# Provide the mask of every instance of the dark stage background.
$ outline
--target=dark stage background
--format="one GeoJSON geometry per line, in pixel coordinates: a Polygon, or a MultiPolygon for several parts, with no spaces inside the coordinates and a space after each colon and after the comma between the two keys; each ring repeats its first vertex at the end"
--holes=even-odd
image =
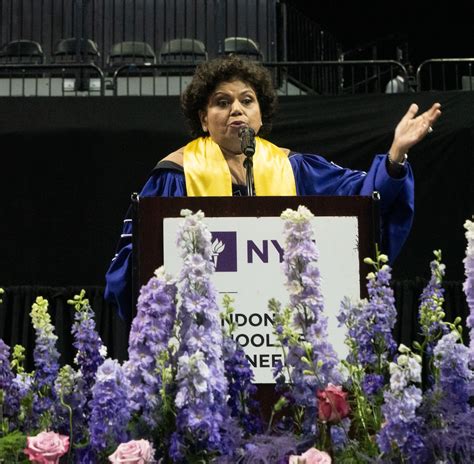
{"type": "MultiPolygon", "coordinates": [[[[52,316],[60,336],[60,348],[66,361],[70,361],[72,351],[69,330],[73,314],[65,302],[84,286],[87,290],[97,314],[97,322],[111,355],[123,359],[126,345],[126,327],[116,316],[113,308],[103,302],[104,273],[113,254],[131,193],[140,189],[158,160],[189,140],[180,112],[178,99],[173,97],[84,98],[3,98],[0,119],[0,138],[2,149],[0,169],[0,287],[5,287],[4,304],[0,306],[0,336],[9,344],[21,343],[28,348],[33,342],[28,312],[37,294],[50,298],[52,316]]],[[[416,215],[412,233],[394,267],[395,289],[398,297],[397,306],[401,316],[397,332],[398,339],[407,342],[415,337],[417,298],[429,273],[432,250],[442,248],[447,269],[448,317],[467,315],[467,306],[462,296],[463,264],[465,245],[463,222],[474,213],[474,92],[447,92],[406,95],[377,95],[326,97],[287,97],[281,99],[279,111],[270,139],[279,145],[299,151],[321,154],[341,165],[359,169],[367,169],[374,155],[388,151],[392,138],[394,127],[413,101],[419,104],[421,112],[438,100],[442,105],[443,115],[431,134],[408,155],[416,177],[416,215]]]]}

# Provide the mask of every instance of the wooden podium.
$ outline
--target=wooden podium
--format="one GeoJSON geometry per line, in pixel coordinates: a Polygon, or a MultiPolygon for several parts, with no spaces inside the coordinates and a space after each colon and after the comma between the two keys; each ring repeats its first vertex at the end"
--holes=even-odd
{"type": "MultiPolygon", "coordinates": [[[[177,197],[173,198],[157,197],[145,197],[137,199],[136,203],[134,243],[134,269],[133,278],[135,286],[135,296],[139,287],[147,282],[157,267],[163,264],[163,219],[171,217],[180,217],[181,209],[189,209],[194,212],[201,210],[205,213],[206,217],[261,217],[265,216],[278,217],[286,208],[297,209],[299,205],[304,205],[316,216],[357,216],[359,231],[359,252],[361,277],[365,276],[369,268],[362,262],[366,256],[375,257],[375,243],[379,241],[378,200],[371,197],[361,196],[302,196],[300,197],[177,197]]],[[[365,292],[364,278],[361,278],[361,295],[365,292]]]]}
{"type": "MultiPolygon", "coordinates": [[[[362,261],[366,256],[375,257],[375,243],[379,242],[378,221],[379,214],[377,196],[373,197],[349,196],[254,197],[186,197],[172,198],[150,197],[138,198],[136,202],[133,264],[134,298],[138,295],[138,288],[149,280],[156,268],[165,263],[165,253],[179,255],[174,242],[165,237],[164,225],[169,223],[172,218],[180,218],[180,211],[185,208],[195,212],[202,210],[207,218],[222,218],[229,223],[229,217],[232,223],[247,218],[259,220],[263,218],[279,218],[282,212],[288,208],[296,210],[299,205],[305,205],[317,218],[324,217],[340,219],[350,218],[357,230],[355,238],[350,246],[354,251],[356,261],[358,256],[358,270],[359,296],[366,296],[365,276],[371,269],[362,261]],[[164,250],[165,241],[168,240],[168,249],[164,250]]],[[[274,401],[273,384],[259,384],[259,399],[262,405],[262,415],[268,419],[274,401]]],[[[330,253],[337,254],[339,247],[337,243],[330,253]]],[[[254,279],[261,279],[264,272],[260,272],[254,279]]],[[[225,289],[217,288],[222,293],[227,293],[225,289]]],[[[270,293],[269,298],[275,296],[270,293]]],[[[282,229],[283,221],[279,220],[281,224],[282,229]]]]}

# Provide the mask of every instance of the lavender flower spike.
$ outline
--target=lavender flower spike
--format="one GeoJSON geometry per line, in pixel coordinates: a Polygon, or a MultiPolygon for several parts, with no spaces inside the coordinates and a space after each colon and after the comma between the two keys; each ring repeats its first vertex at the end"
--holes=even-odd
{"type": "Polygon", "coordinates": [[[393,457],[399,462],[427,463],[427,449],[422,435],[423,419],[417,412],[422,402],[422,392],[419,386],[421,382],[421,357],[413,353],[402,344],[398,350],[402,353],[398,356],[397,363],[390,363],[390,389],[384,393],[385,404],[381,408],[386,421],[377,435],[377,443],[387,459],[381,462],[394,462],[389,459],[393,457]]]}
{"type": "Polygon", "coordinates": [[[11,418],[15,418],[18,412],[20,406],[18,389],[14,381],[14,376],[9,362],[10,348],[0,337],[0,412],[2,410],[6,417],[11,418]]]}
{"type": "Polygon", "coordinates": [[[133,411],[140,412],[144,420],[152,427],[156,426],[156,421],[153,416],[153,412],[159,407],[160,397],[159,393],[162,386],[161,372],[157,373],[159,369],[158,358],[167,348],[171,338],[176,317],[176,296],[177,290],[175,280],[165,273],[164,268],[160,267],[155,272],[153,277],[140,290],[137,307],[137,314],[133,321],[129,337],[129,359],[123,366],[131,386],[129,394],[130,405],[133,411]]]}
{"type": "Polygon", "coordinates": [[[371,272],[367,276],[367,288],[369,297],[362,311],[357,312],[359,316],[349,331],[349,336],[356,340],[358,345],[357,361],[367,368],[374,368],[386,365],[390,357],[396,350],[396,344],[393,338],[392,331],[396,323],[397,315],[393,291],[390,286],[391,274],[391,267],[387,264],[388,259],[386,255],[378,254],[376,262],[369,258],[365,258],[364,262],[374,265],[376,273],[371,272]]]}
{"type": "Polygon", "coordinates": [[[470,311],[470,315],[467,317],[466,324],[470,331],[469,336],[470,340],[469,353],[469,360],[471,365],[474,366],[474,222],[467,220],[464,225],[466,231],[465,235],[467,240],[466,256],[464,261],[466,279],[463,286],[467,301],[470,311]]]}
{"type": "Polygon", "coordinates": [[[424,289],[420,298],[419,312],[420,328],[425,340],[427,354],[431,357],[435,341],[447,331],[447,326],[443,323],[444,313],[443,309],[444,297],[444,290],[442,287],[442,283],[445,272],[445,266],[441,261],[441,250],[434,251],[435,259],[430,263],[431,275],[430,281],[424,289]]]}
{"type": "MultiPolygon", "coordinates": [[[[73,305],[75,310],[74,317],[75,321],[72,328],[72,333],[74,336],[74,341],[73,345],[77,351],[75,362],[78,366],[82,375],[83,383],[83,394],[87,403],[92,398],[92,394],[91,390],[94,384],[97,370],[100,365],[104,362],[106,349],[96,329],[94,318],[94,313],[89,303],[89,299],[84,298],[85,294],[83,289],[79,295],[75,295],[73,300],[68,300],[68,304],[73,305]]],[[[87,405],[86,413],[90,412],[87,405]]]]}
{"type": "Polygon", "coordinates": [[[175,401],[177,410],[176,431],[172,438],[170,454],[175,462],[188,462],[199,457],[207,462],[210,456],[218,454],[232,456],[235,447],[233,443],[235,431],[229,431],[233,423],[226,403],[228,387],[225,375],[222,349],[223,339],[218,307],[216,302],[217,292],[210,279],[214,269],[211,259],[211,234],[203,222],[204,214],[200,211],[193,215],[188,209],[181,213],[186,217],[178,232],[178,245],[182,248],[183,267],[179,277],[181,283],[179,289],[180,301],[179,312],[181,324],[179,337],[180,341],[177,376],[178,388],[175,401]]]}
{"type": "Polygon", "coordinates": [[[434,366],[438,369],[439,375],[438,383],[443,395],[442,403],[444,403],[445,411],[451,414],[458,411],[466,413],[469,408],[469,385],[473,378],[473,372],[469,369],[468,360],[468,349],[464,344],[460,342],[460,336],[458,330],[452,330],[451,332],[443,336],[438,342],[434,349],[434,366]]]}
{"type": "Polygon", "coordinates": [[[121,365],[116,360],[106,359],[102,365],[98,368],[95,384],[93,388],[93,398],[91,402],[91,412],[89,421],[90,439],[91,450],[98,455],[109,448],[115,448],[118,444],[128,441],[127,429],[127,425],[130,419],[130,413],[127,398],[127,392],[130,387],[128,381],[123,372],[121,365]]]}
{"type": "Polygon", "coordinates": [[[284,221],[284,231],[285,249],[283,266],[290,302],[290,310],[294,318],[290,323],[292,328],[305,337],[303,342],[297,337],[284,335],[293,332],[283,317],[276,316],[276,320],[282,325],[278,339],[285,344],[288,339],[288,349],[287,364],[291,369],[291,382],[293,386],[293,396],[298,405],[307,406],[304,429],[310,433],[316,422],[316,390],[324,388],[330,383],[338,384],[342,381],[338,368],[338,356],[327,338],[327,319],[324,313],[324,301],[321,291],[320,274],[317,265],[319,253],[314,241],[313,229],[310,221],[314,216],[305,206],[299,206],[297,211],[286,209],[281,216],[284,221]]]}
{"type": "Polygon", "coordinates": [[[56,347],[56,342],[58,338],[54,333],[54,327],[51,323],[51,319],[48,310],[48,301],[39,296],[32,306],[32,310],[30,314],[33,326],[36,333],[36,341],[34,353],[34,358],[35,370],[34,381],[37,393],[35,395],[33,407],[36,417],[45,422],[38,425],[45,428],[50,426],[55,402],[57,397],[54,385],[56,379],[59,371],[59,359],[60,355],[56,347]]]}

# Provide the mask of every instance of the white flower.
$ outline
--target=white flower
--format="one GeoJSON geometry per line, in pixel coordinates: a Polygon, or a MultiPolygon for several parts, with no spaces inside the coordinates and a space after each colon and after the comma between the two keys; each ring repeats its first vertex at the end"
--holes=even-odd
{"type": "Polygon", "coordinates": [[[469,240],[474,240],[474,222],[467,219],[464,225],[464,226],[467,231],[466,234],[466,238],[469,240]]]}
{"type": "Polygon", "coordinates": [[[407,355],[401,355],[398,357],[397,364],[402,367],[409,365],[408,364],[408,359],[409,359],[407,355]]]}
{"type": "Polygon", "coordinates": [[[391,362],[389,367],[391,376],[390,379],[390,387],[392,391],[396,392],[400,392],[406,387],[408,383],[408,379],[405,370],[401,369],[399,365],[391,362]]]}
{"type": "Polygon", "coordinates": [[[171,339],[170,337],[168,344],[168,348],[170,352],[175,353],[178,351],[179,347],[179,341],[176,337],[172,337],[171,339]]]}
{"type": "Polygon", "coordinates": [[[416,382],[421,382],[421,366],[414,357],[409,357],[408,360],[407,366],[410,378],[411,381],[416,382]]]}
{"type": "Polygon", "coordinates": [[[401,353],[409,353],[411,352],[410,348],[409,348],[405,345],[404,344],[400,344],[398,350],[401,353]]]}
{"type": "Polygon", "coordinates": [[[122,383],[124,379],[122,368],[120,364],[117,360],[113,359],[106,359],[100,367],[98,368],[96,376],[96,384],[112,380],[117,383],[122,383]]]}
{"type": "Polygon", "coordinates": [[[391,375],[395,372],[399,370],[400,370],[400,368],[397,363],[391,362],[389,364],[389,371],[391,375]]]}
{"type": "Polygon", "coordinates": [[[187,403],[187,390],[183,389],[181,389],[176,393],[175,402],[176,407],[181,408],[187,403]]]}
{"type": "Polygon", "coordinates": [[[286,283],[285,285],[288,290],[289,293],[295,295],[297,295],[301,293],[304,289],[304,288],[301,284],[301,283],[295,280],[293,280],[291,281],[286,283]]]}
{"type": "Polygon", "coordinates": [[[289,208],[282,212],[281,217],[282,219],[291,221],[297,223],[305,222],[313,218],[314,216],[310,210],[306,206],[300,205],[296,211],[289,208]]]}
{"type": "Polygon", "coordinates": [[[161,266],[154,271],[154,276],[159,279],[165,281],[166,285],[174,285],[176,281],[176,279],[170,274],[166,273],[165,268],[164,266],[161,266]]]}
{"type": "Polygon", "coordinates": [[[99,353],[104,359],[107,358],[107,346],[105,345],[101,345],[101,347],[99,349],[99,353]]]}

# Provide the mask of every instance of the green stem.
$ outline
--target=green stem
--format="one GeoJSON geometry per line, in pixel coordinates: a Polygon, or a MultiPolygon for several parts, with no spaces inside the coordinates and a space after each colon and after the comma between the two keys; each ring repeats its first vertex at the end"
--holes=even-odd
{"type": "Polygon", "coordinates": [[[63,398],[63,394],[61,392],[60,397],[60,401],[61,405],[67,409],[69,417],[69,444],[67,462],[70,463],[72,462],[71,457],[72,457],[73,437],[73,418],[72,409],[69,405],[65,403],[63,398]]]}
{"type": "Polygon", "coordinates": [[[333,452],[331,436],[330,429],[331,425],[329,423],[325,422],[323,424],[322,422],[321,433],[321,439],[322,449],[325,450],[333,459],[333,452]]]}
{"type": "Polygon", "coordinates": [[[267,429],[266,433],[267,433],[268,436],[270,434],[273,420],[274,419],[275,411],[273,408],[271,414],[267,429]]]}

